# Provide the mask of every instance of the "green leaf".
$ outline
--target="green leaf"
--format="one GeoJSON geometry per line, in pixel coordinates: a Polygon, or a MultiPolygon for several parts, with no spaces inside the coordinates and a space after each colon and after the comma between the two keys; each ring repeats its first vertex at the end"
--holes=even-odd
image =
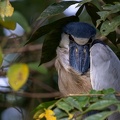
{"type": "Polygon", "coordinates": [[[28,24],[28,23],[22,14],[16,11],[15,11],[11,17],[10,19],[11,19],[16,22],[20,25],[21,25],[21,26],[28,34],[31,30],[31,29],[29,25],[28,24]]]}
{"type": "Polygon", "coordinates": [[[78,10],[76,13],[76,16],[79,16],[83,10],[84,6],[84,3],[78,10]]]}
{"type": "Polygon", "coordinates": [[[106,94],[106,95],[102,97],[102,99],[107,100],[111,99],[109,100],[115,100],[116,102],[117,99],[115,95],[116,94],[106,94]]]}
{"type": "Polygon", "coordinates": [[[100,18],[98,14],[96,13],[100,10],[93,4],[91,3],[86,3],[85,6],[86,9],[91,18],[94,25],[96,26],[96,21],[100,18]]]}
{"type": "Polygon", "coordinates": [[[86,9],[84,10],[83,11],[80,15],[79,18],[80,16],[80,22],[84,22],[92,24],[91,23],[91,18],[86,9]]]}
{"type": "Polygon", "coordinates": [[[96,13],[102,18],[99,20],[103,20],[104,21],[108,16],[109,14],[110,16],[110,12],[108,11],[101,11],[96,13]]]}
{"type": "MultiPolygon", "coordinates": [[[[31,30],[30,26],[28,25],[28,23],[22,14],[16,11],[15,11],[11,17],[5,17],[5,20],[6,22],[11,22],[14,23],[13,26],[15,23],[17,23],[22,26],[21,26],[28,34],[31,30]],[[15,22],[15,23],[14,22],[15,22]]],[[[9,28],[9,25],[8,28],[9,28]]],[[[14,28],[14,27],[13,27],[14,28]]]]}
{"type": "Polygon", "coordinates": [[[84,0],[80,1],[80,3],[76,6],[78,7],[84,4],[92,1],[93,0],[84,0]]]}
{"type": "Polygon", "coordinates": [[[117,111],[119,111],[120,113],[120,104],[117,104],[117,111]]]}
{"type": "Polygon", "coordinates": [[[39,66],[38,67],[39,63],[29,63],[28,65],[30,69],[34,70],[41,73],[42,74],[47,74],[48,72],[47,68],[43,65],[39,66]]]}
{"type": "Polygon", "coordinates": [[[94,5],[100,10],[102,9],[102,7],[100,3],[101,2],[97,0],[93,0],[89,3],[92,3],[94,5]]]}
{"type": "MultiPolygon", "coordinates": [[[[94,102],[98,102],[96,101],[100,100],[101,97],[99,97],[95,95],[95,96],[90,97],[89,101],[93,103],[94,102]]],[[[102,91],[91,90],[90,93],[91,94],[102,94],[102,91]]]]}
{"type": "Polygon", "coordinates": [[[113,4],[115,2],[119,2],[119,0],[102,0],[106,3],[109,4],[113,4]]]}
{"type": "Polygon", "coordinates": [[[55,115],[57,118],[57,120],[60,118],[62,118],[67,116],[69,115],[62,110],[58,108],[56,108],[54,109],[55,115]]]}
{"type": "Polygon", "coordinates": [[[79,104],[80,108],[78,109],[82,109],[83,107],[87,107],[85,106],[89,104],[89,97],[85,96],[79,97],[81,96],[77,96],[73,98],[77,99],[75,100],[79,102],[79,104]]]}
{"type": "Polygon", "coordinates": [[[116,17],[111,20],[111,22],[108,20],[107,20],[104,22],[103,23],[100,29],[101,34],[105,36],[106,36],[111,32],[115,31],[116,27],[118,27],[120,24],[120,15],[116,17]]]}
{"type": "Polygon", "coordinates": [[[86,109],[86,113],[87,112],[91,110],[101,110],[111,105],[120,103],[119,101],[115,100],[103,100],[96,102],[91,105],[90,105],[88,109],[86,109]]]}
{"type": "Polygon", "coordinates": [[[102,94],[102,91],[101,90],[97,91],[96,90],[92,90],[91,89],[90,94],[102,94]]]}
{"type": "Polygon", "coordinates": [[[81,107],[79,103],[79,101],[78,101],[73,97],[68,97],[62,100],[64,100],[64,101],[72,106],[77,109],[81,111],[82,111],[81,107]]]}
{"type": "Polygon", "coordinates": [[[52,23],[45,25],[41,27],[37,30],[36,31],[36,32],[31,35],[33,36],[30,36],[30,40],[28,40],[26,44],[30,43],[36,40],[42,36],[46,34],[55,29],[60,29],[66,24],[70,22],[80,21],[79,20],[79,18],[75,16],[69,16],[71,17],[66,17],[58,20],[52,23]]]}
{"type": "Polygon", "coordinates": [[[38,111],[34,114],[33,119],[37,119],[41,113],[42,114],[44,111],[44,109],[42,109],[38,111]]]}
{"type": "Polygon", "coordinates": [[[56,106],[62,110],[63,110],[67,113],[69,113],[69,110],[70,112],[73,108],[74,110],[74,107],[67,103],[62,101],[61,101],[57,103],[56,102],[56,106]]]}
{"type": "Polygon", "coordinates": [[[49,17],[60,14],[61,13],[71,5],[79,2],[76,1],[61,1],[63,2],[55,3],[47,7],[41,14],[38,19],[45,17],[49,17]]]}
{"type": "Polygon", "coordinates": [[[40,66],[43,62],[44,63],[48,62],[54,58],[55,58],[56,54],[56,51],[57,47],[59,44],[61,37],[61,30],[57,29],[55,30],[50,32],[46,37],[43,43],[42,52],[41,61],[40,62],[40,66]]]}
{"type": "Polygon", "coordinates": [[[109,111],[107,112],[108,111],[102,112],[101,112],[90,116],[84,119],[87,120],[103,120],[114,113],[114,111],[109,111]]]}
{"type": "Polygon", "coordinates": [[[99,18],[101,19],[97,20],[97,26],[102,22],[100,21],[105,21],[106,18],[111,14],[116,13],[120,11],[120,3],[117,3],[116,1],[115,5],[110,4],[106,4],[101,7],[106,11],[100,11],[96,13],[101,17],[99,18]]]}
{"type": "Polygon", "coordinates": [[[115,2],[115,5],[111,4],[106,4],[102,6],[104,10],[110,11],[110,13],[115,13],[120,11],[120,3],[119,2],[115,2]]]}
{"type": "Polygon", "coordinates": [[[108,89],[106,89],[102,90],[102,94],[104,94],[104,97],[103,95],[102,99],[107,100],[111,99],[109,100],[115,100],[116,101],[117,100],[115,95],[116,91],[114,89],[110,88],[108,89]]]}
{"type": "Polygon", "coordinates": [[[116,38],[117,38],[116,31],[114,31],[110,33],[106,36],[116,47],[117,43],[116,38]]]}
{"type": "Polygon", "coordinates": [[[103,92],[103,94],[108,94],[106,95],[110,94],[114,94],[116,91],[114,89],[110,88],[106,89],[105,89],[100,92],[103,92]]]}
{"type": "Polygon", "coordinates": [[[108,16],[110,13],[111,12],[105,11],[101,11],[96,13],[100,16],[100,20],[99,18],[96,22],[97,23],[96,26],[97,28],[101,23],[102,21],[106,21],[105,20],[108,16]]]}
{"type": "Polygon", "coordinates": [[[46,108],[47,110],[48,107],[53,105],[54,103],[55,105],[56,100],[52,101],[42,103],[33,110],[32,113],[36,113],[38,111],[42,110],[46,108]]]}

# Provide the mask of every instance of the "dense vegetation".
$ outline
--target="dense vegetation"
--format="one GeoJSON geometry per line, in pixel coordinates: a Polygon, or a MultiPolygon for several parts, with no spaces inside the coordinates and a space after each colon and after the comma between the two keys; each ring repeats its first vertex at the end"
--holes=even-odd
{"type": "MultiPolygon", "coordinates": [[[[6,91],[0,90],[1,95],[0,100],[1,112],[5,109],[11,106],[17,106],[25,109],[28,113],[29,120],[33,118],[37,120],[46,118],[48,120],[66,120],[74,118],[80,120],[87,112],[98,109],[99,113],[90,116],[84,119],[86,120],[104,120],[108,116],[116,112],[120,111],[120,103],[115,96],[120,96],[115,91],[111,89],[99,91],[91,91],[90,94],[82,94],[61,98],[58,88],[57,81],[57,73],[54,67],[54,62],[56,54],[56,47],[58,46],[60,39],[61,28],[67,23],[73,21],[83,21],[91,24],[95,26],[97,30],[97,38],[102,40],[111,47],[118,57],[120,58],[120,0],[83,0],[82,2],[74,1],[40,0],[25,0],[21,1],[14,1],[10,3],[14,9],[9,10],[13,12],[12,16],[5,13],[0,13],[1,34],[0,35],[1,39],[0,44],[1,42],[0,56],[1,70],[0,72],[1,78],[8,78],[10,86],[6,86],[9,90],[6,91]],[[6,36],[5,29],[12,30],[16,28],[17,23],[24,29],[23,34],[19,36],[11,31],[9,36],[6,36]],[[67,16],[62,13],[72,4],[75,4],[78,9],[75,14],[71,16],[67,16]],[[106,108],[113,104],[117,105],[118,109],[114,111],[110,111],[106,108]]],[[[0,3],[0,9],[8,9],[9,7],[4,3],[9,1],[5,0],[0,3]]],[[[24,116],[21,111],[22,117],[24,120],[24,116]]],[[[21,31],[19,29],[18,33],[21,31]]],[[[5,87],[1,85],[2,88],[5,87]]]]}

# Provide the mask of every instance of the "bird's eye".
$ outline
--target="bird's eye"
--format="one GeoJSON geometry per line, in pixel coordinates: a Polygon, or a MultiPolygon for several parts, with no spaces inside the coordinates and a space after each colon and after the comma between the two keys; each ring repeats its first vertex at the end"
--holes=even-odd
{"type": "Polygon", "coordinates": [[[69,34],[69,39],[72,41],[74,41],[74,38],[70,35],[69,34]]]}

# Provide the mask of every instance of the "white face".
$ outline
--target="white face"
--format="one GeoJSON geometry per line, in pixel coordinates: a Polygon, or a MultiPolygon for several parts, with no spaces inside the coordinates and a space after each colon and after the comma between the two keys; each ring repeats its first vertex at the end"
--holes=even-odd
{"type": "Polygon", "coordinates": [[[84,45],[90,40],[87,38],[79,38],[72,36],[75,42],[80,45],[84,45]]]}
{"type": "Polygon", "coordinates": [[[64,33],[62,33],[61,38],[62,38],[60,43],[60,47],[66,48],[69,49],[69,35],[68,35],[64,33]]]}
{"type": "MultiPolygon", "coordinates": [[[[61,37],[62,39],[60,43],[60,47],[63,47],[69,49],[69,35],[64,33],[62,33],[61,37]]],[[[75,42],[79,45],[84,45],[90,40],[87,38],[79,38],[75,37],[72,35],[71,35],[75,42]]]]}

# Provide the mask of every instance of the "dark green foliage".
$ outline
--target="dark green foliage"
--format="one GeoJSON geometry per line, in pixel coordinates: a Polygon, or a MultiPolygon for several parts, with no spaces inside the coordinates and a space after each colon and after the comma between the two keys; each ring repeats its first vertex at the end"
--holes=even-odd
{"type": "Polygon", "coordinates": [[[69,16],[71,17],[66,17],[58,20],[54,22],[43,26],[39,28],[34,32],[36,33],[34,33],[30,36],[29,40],[26,44],[30,43],[36,40],[42,36],[50,32],[55,29],[60,29],[66,24],[72,21],[79,21],[78,17],[74,16],[69,16]]]}
{"type": "Polygon", "coordinates": [[[46,17],[49,17],[60,14],[61,13],[71,5],[72,5],[74,4],[79,2],[75,1],[61,1],[63,2],[55,3],[54,3],[46,8],[41,14],[38,19],[46,17]]]}
{"type": "Polygon", "coordinates": [[[114,93],[116,92],[112,89],[106,89],[108,90],[96,91],[91,90],[90,94],[83,94],[83,97],[82,94],[75,96],[68,97],[59,99],[60,100],[52,101],[54,102],[43,103],[39,106],[37,108],[35,112],[39,111],[39,114],[43,113],[42,109],[44,109],[43,106],[47,109],[46,107],[48,105],[48,108],[54,111],[55,112],[55,116],[60,120],[62,120],[64,118],[68,119],[70,113],[71,114],[76,114],[78,115],[74,116],[73,117],[78,120],[88,113],[88,112],[96,110],[100,112],[99,113],[93,114],[85,118],[85,120],[103,120],[114,113],[119,111],[120,113],[120,110],[118,109],[114,111],[109,111],[108,107],[114,104],[115,105],[119,108],[120,106],[120,101],[116,99],[114,93]],[[95,100],[93,103],[93,99],[96,99],[96,103],[95,100]],[[46,106],[44,105],[46,104],[46,106]],[[40,111],[41,109],[41,113],[40,111]],[[41,106],[43,107],[40,107],[41,106]]]}
{"type": "Polygon", "coordinates": [[[78,10],[76,13],[76,16],[79,16],[83,10],[84,6],[84,3],[78,10]]]}
{"type": "MultiPolygon", "coordinates": [[[[102,0],[105,2],[99,2],[98,0],[96,5],[94,0],[84,0],[78,4],[77,7],[79,7],[78,11],[76,12],[76,16],[65,17],[43,26],[38,28],[30,37],[29,40],[26,44],[33,42],[38,39],[44,35],[46,35],[43,43],[41,59],[40,64],[45,63],[55,58],[56,54],[56,49],[59,44],[61,38],[61,34],[62,28],[67,23],[75,21],[79,21],[78,17],[84,12],[84,9],[88,14],[88,15],[91,19],[90,23],[91,23],[95,26],[98,31],[99,36],[104,36],[107,42],[110,46],[115,52],[119,57],[120,55],[120,35],[119,31],[120,21],[120,1],[116,2],[115,0],[112,1],[108,0],[102,0]]],[[[112,114],[119,111],[120,113],[120,102],[116,99],[115,92],[114,90],[108,89],[109,90],[95,91],[91,91],[90,94],[84,95],[72,96],[60,99],[49,103],[48,108],[54,111],[56,116],[58,120],[63,120],[68,119],[70,114],[74,114],[76,116],[72,116],[77,119],[75,120],[80,120],[85,114],[91,111],[96,110],[100,111],[98,114],[94,114],[84,119],[87,120],[103,120],[112,114]],[[108,110],[109,106],[115,104],[118,108],[118,109],[114,111],[110,111],[108,110]]],[[[68,2],[63,2],[55,3],[47,7],[41,14],[37,20],[39,20],[42,18],[50,19],[48,18],[52,17],[54,18],[57,15],[62,13],[66,8],[73,4],[77,3],[78,2],[70,1],[66,1],[68,2]]],[[[39,115],[40,114],[45,110],[42,109],[47,108],[44,104],[48,105],[46,104],[48,103],[41,103],[43,104],[39,105],[43,107],[38,107],[35,112],[39,111],[39,115]]],[[[84,17],[83,22],[85,18],[84,17]]]]}
{"type": "Polygon", "coordinates": [[[43,41],[42,54],[40,64],[40,66],[43,62],[44,63],[48,62],[54,58],[55,58],[56,54],[56,49],[59,44],[61,36],[61,30],[59,29],[54,29],[56,30],[52,30],[45,38],[44,43],[43,41]]]}
{"type": "Polygon", "coordinates": [[[91,18],[94,25],[96,26],[97,23],[96,22],[99,18],[100,20],[100,16],[96,13],[100,10],[97,8],[98,7],[91,3],[86,3],[85,6],[86,9],[91,18]]]}

